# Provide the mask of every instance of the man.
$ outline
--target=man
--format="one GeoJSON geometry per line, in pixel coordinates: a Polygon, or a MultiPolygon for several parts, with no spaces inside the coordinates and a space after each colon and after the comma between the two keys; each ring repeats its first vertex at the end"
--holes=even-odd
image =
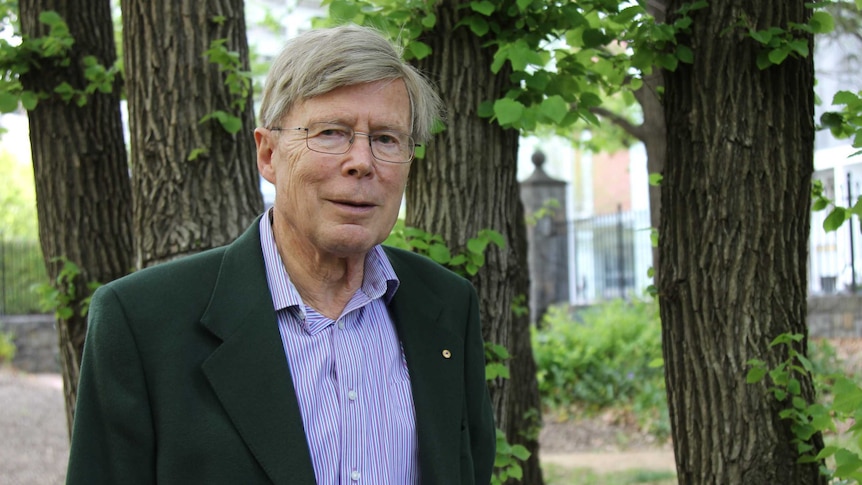
{"type": "Polygon", "coordinates": [[[425,79],[401,60],[391,44],[374,31],[354,26],[308,32],[288,43],[273,65],[263,95],[259,127],[255,131],[259,172],[276,187],[275,206],[229,246],[140,271],[100,288],[92,299],[67,479],[67,484],[312,484],[488,484],[493,466],[495,433],[486,383],[476,293],[468,282],[424,258],[380,245],[396,220],[417,140],[427,140],[440,103],[425,79]]]}

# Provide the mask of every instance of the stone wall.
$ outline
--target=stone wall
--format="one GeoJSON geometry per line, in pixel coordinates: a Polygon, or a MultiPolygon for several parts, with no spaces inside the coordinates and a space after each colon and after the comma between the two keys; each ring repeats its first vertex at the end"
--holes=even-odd
{"type": "Polygon", "coordinates": [[[53,315],[26,315],[22,316],[0,316],[0,331],[12,334],[17,350],[12,364],[15,368],[32,373],[56,373],[60,371],[57,334],[53,315]]]}
{"type": "Polygon", "coordinates": [[[827,295],[808,297],[808,318],[809,334],[813,337],[836,338],[862,338],[862,295],[852,295],[841,294],[837,295],[827,295]]]}
{"type": "MultiPolygon", "coordinates": [[[[59,357],[57,345],[57,337],[53,315],[27,315],[25,316],[0,316],[0,331],[12,333],[17,350],[13,363],[16,368],[29,372],[59,372],[59,357]]],[[[810,337],[835,338],[862,338],[862,295],[839,295],[811,296],[808,301],[808,319],[810,337]]]]}

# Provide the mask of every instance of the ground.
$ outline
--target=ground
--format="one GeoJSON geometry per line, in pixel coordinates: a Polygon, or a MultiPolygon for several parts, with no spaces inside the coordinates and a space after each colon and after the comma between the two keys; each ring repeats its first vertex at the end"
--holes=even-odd
{"type": "MultiPolygon", "coordinates": [[[[61,377],[56,374],[29,374],[6,367],[0,367],[0,433],[0,476],[5,485],[50,485],[63,483],[68,452],[68,443],[63,405],[61,377]]],[[[651,438],[611,422],[605,417],[574,421],[561,421],[548,416],[540,437],[542,457],[551,485],[602,483],[607,482],[583,478],[592,473],[605,473],[628,469],[672,471],[674,467],[672,449],[666,444],[657,444],[651,438]]]]}

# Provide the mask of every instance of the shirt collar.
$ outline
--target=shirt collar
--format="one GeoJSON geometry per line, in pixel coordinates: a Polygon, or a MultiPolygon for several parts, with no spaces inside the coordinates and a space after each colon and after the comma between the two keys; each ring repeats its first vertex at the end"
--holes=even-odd
{"type": "MultiPolygon", "coordinates": [[[[274,306],[276,311],[291,307],[297,307],[301,314],[302,319],[305,320],[305,307],[299,294],[286,271],[275,243],[272,228],[272,207],[267,214],[260,219],[259,229],[263,256],[266,270],[267,280],[274,306]]],[[[360,290],[369,299],[381,298],[388,305],[396,292],[400,283],[388,258],[380,245],[376,245],[367,254],[364,262],[363,279],[360,290]]]]}

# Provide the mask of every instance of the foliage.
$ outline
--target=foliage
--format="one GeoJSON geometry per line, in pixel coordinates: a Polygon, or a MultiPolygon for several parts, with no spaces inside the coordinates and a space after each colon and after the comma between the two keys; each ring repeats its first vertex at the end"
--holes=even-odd
{"type": "Polygon", "coordinates": [[[62,262],[62,267],[52,285],[47,283],[34,286],[34,290],[39,294],[43,310],[54,312],[57,319],[64,320],[71,318],[75,313],[84,317],[88,312],[92,293],[102,284],[95,282],[87,282],[88,296],[78,301],[76,281],[81,273],[79,266],[64,257],[53,258],[53,262],[62,262]]]}
{"type": "Polygon", "coordinates": [[[852,146],[860,150],[855,152],[851,156],[862,154],[862,90],[855,93],[848,91],[840,91],[833,96],[832,106],[844,106],[840,111],[824,113],[821,117],[821,122],[824,127],[828,128],[835,137],[840,139],[845,138],[852,138],[852,146]]]}
{"type": "Polygon", "coordinates": [[[3,182],[3,188],[0,192],[0,233],[4,238],[18,238],[35,239],[38,235],[38,230],[36,210],[36,200],[33,170],[31,164],[18,161],[12,153],[2,149],[0,153],[0,178],[3,182]]]}
{"type": "MultiPolygon", "coordinates": [[[[49,61],[60,66],[70,66],[71,60],[69,54],[74,43],[67,24],[56,11],[42,11],[39,16],[39,21],[49,29],[47,36],[32,38],[20,36],[17,31],[12,34],[12,41],[6,38],[0,38],[0,112],[7,113],[18,110],[19,104],[28,110],[34,109],[40,100],[55,96],[67,102],[73,102],[79,106],[85,104],[89,96],[97,92],[110,92],[114,89],[115,79],[120,70],[120,64],[116,63],[109,67],[104,66],[93,56],[85,56],[81,58],[81,69],[87,84],[82,87],[75,87],[64,81],[53,89],[52,93],[27,91],[20,83],[19,77],[29,72],[32,67],[49,61]]],[[[17,26],[16,7],[13,11],[8,2],[3,12],[2,24],[13,29],[17,26]]]]}
{"type": "Polygon", "coordinates": [[[0,331],[0,364],[8,363],[12,362],[16,353],[17,349],[14,343],[14,334],[0,331]]]}
{"type": "MultiPolygon", "coordinates": [[[[228,38],[213,40],[205,54],[210,63],[217,65],[225,77],[224,83],[228,87],[228,91],[233,98],[231,102],[230,109],[235,113],[242,113],[245,109],[249,93],[252,89],[252,74],[248,71],[243,70],[241,57],[238,52],[229,50],[226,45],[228,38]]],[[[217,111],[203,117],[199,122],[203,123],[214,118],[219,121],[224,130],[231,134],[235,134],[239,132],[242,126],[242,119],[234,114],[223,111],[217,111]]],[[[212,22],[219,24],[223,23],[225,19],[220,17],[213,17],[212,22]]]]}
{"type": "MultiPolygon", "coordinates": [[[[859,449],[862,444],[862,389],[855,380],[839,371],[829,371],[829,366],[815,364],[796,348],[803,339],[803,335],[786,333],[778,336],[770,344],[770,348],[783,347],[787,357],[771,369],[763,360],[753,359],[746,362],[750,367],[746,379],[748,383],[758,383],[768,377],[768,391],[777,400],[789,406],[780,413],[781,418],[790,421],[794,437],[791,442],[796,445],[800,463],[825,462],[820,471],[831,479],[837,479],[844,483],[862,483],[862,460],[859,449]],[[811,452],[816,451],[810,440],[817,434],[835,435],[840,427],[850,439],[849,444],[836,441],[828,444],[814,456],[811,452]],[[815,402],[809,402],[803,397],[799,377],[806,374],[813,375],[821,399],[815,402]],[[830,372],[826,374],[817,374],[817,370],[830,372]]],[[[835,362],[826,354],[826,362],[835,362]]]]}
{"type": "MultiPolygon", "coordinates": [[[[566,127],[583,120],[599,124],[591,109],[602,104],[602,97],[620,92],[621,88],[638,89],[642,84],[641,75],[651,73],[654,64],[672,70],[681,62],[692,62],[691,49],[677,42],[677,34],[686,32],[691,21],[687,14],[707,5],[705,1],[693,2],[682,9],[680,20],[673,25],[657,24],[640,3],[603,2],[550,2],[526,0],[495,2],[483,0],[467,2],[462,12],[464,16],[456,28],[468,29],[496,52],[491,70],[498,74],[506,67],[511,70],[511,88],[503,99],[484,101],[479,108],[480,115],[495,120],[502,126],[532,131],[543,125],[566,127]]],[[[405,58],[422,58],[430,54],[430,47],[418,40],[422,33],[435,26],[434,2],[422,0],[403,2],[391,0],[326,0],[331,18],[336,22],[348,21],[374,25],[405,44],[405,58]]]]}
{"type": "Polygon", "coordinates": [[[813,13],[809,22],[804,24],[792,23],[785,29],[778,26],[772,26],[764,30],[755,30],[753,23],[748,19],[744,17],[740,19],[737,25],[742,28],[747,29],[750,37],[759,43],[763,47],[759,53],[756,61],[758,68],[765,69],[771,66],[781,64],[789,56],[804,58],[809,56],[808,38],[810,35],[828,33],[834,30],[834,23],[832,15],[825,11],[819,10],[813,13]]]}
{"type": "Polygon", "coordinates": [[[573,317],[566,308],[552,307],[540,328],[534,329],[532,335],[534,354],[537,362],[539,388],[545,405],[564,413],[572,407],[589,412],[610,408],[633,412],[641,428],[665,437],[669,430],[663,373],[661,367],[661,332],[657,304],[650,301],[630,301],[616,300],[580,311],[573,317]]]}
{"type": "Polygon", "coordinates": [[[398,220],[389,237],[385,240],[384,244],[419,253],[427,256],[439,264],[444,265],[462,276],[474,276],[485,263],[485,251],[489,245],[493,244],[501,248],[505,248],[505,240],[499,232],[489,229],[480,230],[476,237],[468,240],[464,249],[460,252],[453,255],[441,236],[429,233],[420,229],[405,226],[403,220],[398,220]]]}

